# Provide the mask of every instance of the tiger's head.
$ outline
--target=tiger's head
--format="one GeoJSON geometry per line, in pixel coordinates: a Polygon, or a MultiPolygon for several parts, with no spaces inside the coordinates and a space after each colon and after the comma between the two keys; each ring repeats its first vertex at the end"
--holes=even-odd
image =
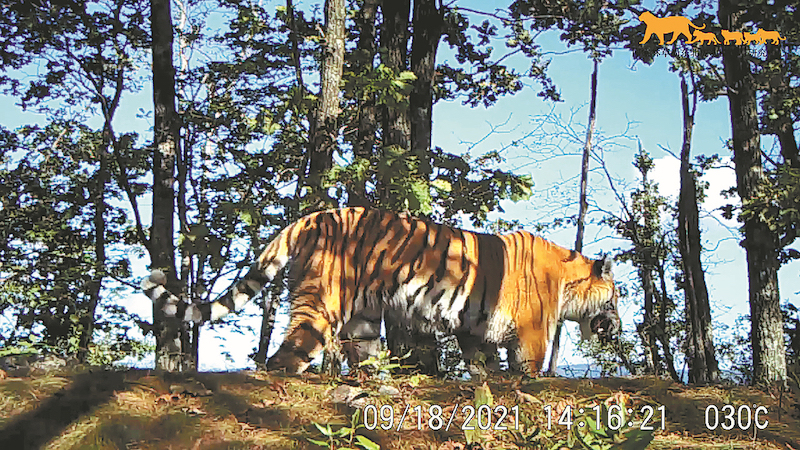
{"type": "Polygon", "coordinates": [[[587,339],[596,334],[603,341],[608,341],[612,339],[620,332],[620,320],[617,307],[618,299],[618,293],[613,278],[613,260],[609,255],[599,260],[586,259],[580,263],[591,265],[588,275],[580,276],[566,284],[564,291],[564,304],[561,314],[561,319],[577,321],[580,325],[582,339],[587,339]]]}

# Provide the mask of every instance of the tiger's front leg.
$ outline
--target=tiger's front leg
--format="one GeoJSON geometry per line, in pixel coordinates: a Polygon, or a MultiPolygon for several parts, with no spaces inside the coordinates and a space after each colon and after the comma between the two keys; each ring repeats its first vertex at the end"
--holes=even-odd
{"type": "Polygon", "coordinates": [[[327,308],[322,296],[310,290],[303,290],[301,294],[296,295],[292,302],[291,320],[284,340],[280,348],[267,363],[267,370],[276,370],[285,369],[288,374],[301,374],[308,368],[312,360],[322,353],[326,345],[332,338],[332,325],[328,317],[334,317],[327,308]]]}
{"type": "Polygon", "coordinates": [[[527,363],[527,368],[530,376],[535,377],[539,376],[544,363],[545,356],[550,337],[544,327],[535,327],[528,324],[524,326],[518,326],[517,330],[518,342],[519,347],[517,351],[518,359],[523,365],[527,363]]]}

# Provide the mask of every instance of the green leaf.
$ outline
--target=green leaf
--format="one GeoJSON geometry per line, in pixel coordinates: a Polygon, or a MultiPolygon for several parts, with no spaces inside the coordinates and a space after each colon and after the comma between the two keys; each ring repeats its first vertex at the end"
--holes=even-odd
{"type": "Polygon", "coordinates": [[[469,424],[473,429],[464,429],[465,439],[467,444],[471,444],[476,443],[480,440],[481,436],[481,430],[477,428],[477,421],[473,418],[469,424]]]}
{"type": "Polygon", "coordinates": [[[326,427],[324,427],[316,422],[312,422],[315,426],[323,435],[327,436],[331,436],[332,432],[330,425],[326,425],[326,427]]]}
{"type": "Polygon", "coordinates": [[[591,432],[600,436],[605,437],[609,437],[604,428],[598,428],[596,423],[593,417],[587,415],[586,417],[587,427],[591,432]]]}
{"type": "Polygon", "coordinates": [[[353,429],[349,427],[343,426],[343,427],[333,433],[334,436],[343,437],[349,434],[353,431],[353,429]]]}
{"type": "Polygon", "coordinates": [[[437,178],[431,182],[431,186],[435,188],[440,191],[447,193],[452,192],[452,185],[449,181],[437,178]]]}
{"type": "Polygon", "coordinates": [[[240,210],[239,212],[239,216],[242,221],[247,225],[249,226],[253,226],[254,224],[253,216],[249,210],[240,210]]]}
{"type": "MultiPolygon", "coordinates": [[[[480,406],[486,405],[492,408],[493,404],[493,396],[487,383],[485,381],[483,385],[475,389],[475,397],[474,406],[477,411],[480,406]]],[[[482,430],[479,429],[477,425],[477,417],[473,417],[469,424],[475,429],[469,430],[464,430],[467,443],[470,444],[475,443],[480,441],[482,437],[482,430]]]]}
{"type": "Polygon", "coordinates": [[[398,75],[397,80],[405,82],[412,82],[416,80],[417,78],[413,71],[403,71],[398,75]]]}
{"type": "Polygon", "coordinates": [[[357,435],[356,438],[357,443],[365,449],[368,450],[380,450],[380,445],[374,442],[366,437],[361,435],[357,435]]]}
{"type": "Polygon", "coordinates": [[[624,450],[642,450],[648,447],[648,446],[653,439],[653,431],[642,430],[637,428],[635,428],[625,433],[626,440],[614,447],[617,449],[624,450]]]}

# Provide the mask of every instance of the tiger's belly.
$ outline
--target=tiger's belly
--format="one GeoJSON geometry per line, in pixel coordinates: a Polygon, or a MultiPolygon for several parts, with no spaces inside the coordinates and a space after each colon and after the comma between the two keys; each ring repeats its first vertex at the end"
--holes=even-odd
{"type": "Polygon", "coordinates": [[[476,293],[445,283],[432,283],[428,280],[424,281],[411,280],[409,283],[399,286],[394,295],[384,297],[382,301],[387,320],[408,328],[425,333],[439,331],[449,334],[460,332],[467,332],[486,341],[501,342],[513,334],[514,324],[509,320],[504,320],[493,315],[497,300],[487,299],[480,292],[476,293]]]}

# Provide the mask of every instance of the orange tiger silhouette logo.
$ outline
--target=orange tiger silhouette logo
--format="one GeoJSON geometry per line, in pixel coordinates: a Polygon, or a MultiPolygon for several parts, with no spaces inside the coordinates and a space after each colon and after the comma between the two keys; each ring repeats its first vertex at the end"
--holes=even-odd
{"type": "Polygon", "coordinates": [[[723,29],[721,32],[723,39],[723,44],[728,44],[732,43],[736,45],[741,45],[745,43],[744,33],[740,32],[735,32],[723,29]]]}
{"type": "Polygon", "coordinates": [[[758,44],[762,43],[761,40],[760,36],[759,36],[755,33],[743,32],[743,40],[745,44],[750,44],[754,43],[758,44]]]}
{"type": "Polygon", "coordinates": [[[700,27],[693,24],[690,19],[682,16],[673,16],[661,18],[656,17],[650,11],[645,11],[639,15],[639,20],[646,24],[645,36],[639,44],[643,44],[649,40],[651,36],[657,35],[659,39],[659,43],[663,46],[666,34],[673,33],[673,38],[666,44],[671,44],[675,42],[679,36],[683,35],[687,40],[692,38],[691,29],[701,30],[705,28],[705,24],[700,27]]]}
{"type": "Polygon", "coordinates": [[[696,31],[694,34],[694,38],[686,42],[690,44],[700,42],[704,44],[720,44],[720,43],[715,34],[711,32],[696,31]]]}
{"type": "Polygon", "coordinates": [[[769,40],[773,44],[779,44],[781,40],[786,40],[786,38],[782,37],[778,31],[770,31],[758,29],[753,36],[758,41],[756,42],[766,44],[769,40]]]}
{"type": "MultiPolygon", "coordinates": [[[[474,233],[402,214],[363,208],[346,208],[310,214],[287,226],[267,246],[244,278],[236,282],[219,300],[204,304],[187,304],[164,289],[164,274],[156,271],[142,281],[143,290],[165,314],[196,322],[216,320],[233,311],[238,311],[290,262],[291,320],[283,344],[267,365],[268,369],[283,369],[291,373],[302,373],[331,340],[341,336],[349,341],[372,342],[380,339],[381,318],[412,330],[429,331],[435,329],[455,335],[465,354],[475,354],[475,347],[513,344],[518,363],[527,364],[531,374],[538,374],[559,319],[580,322],[582,337],[596,334],[605,339],[616,333],[620,323],[610,257],[595,261],[524,231],[503,235],[474,233]]],[[[352,348],[346,353],[358,363],[365,347],[352,348]]]]}

